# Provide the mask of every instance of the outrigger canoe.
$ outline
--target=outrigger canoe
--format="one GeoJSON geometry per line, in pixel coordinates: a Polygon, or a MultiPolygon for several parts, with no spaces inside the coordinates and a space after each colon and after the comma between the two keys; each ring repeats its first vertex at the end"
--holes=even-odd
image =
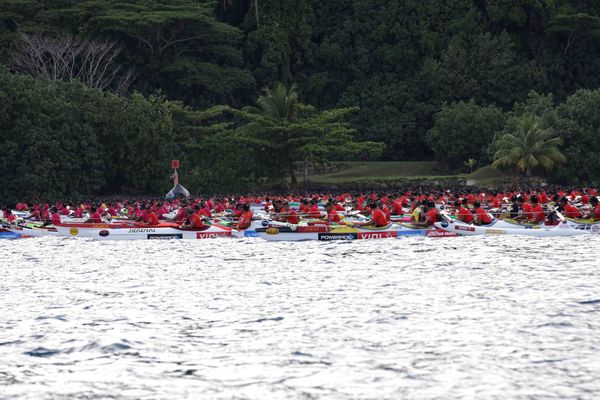
{"type": "Polygon", "coordinates": [[[11,225],[4,227],[6,229],[14,234],[23,236],[24,237],[29,237],[52,236],[60,236],[57,230],[52,226],[45,226],[33,224],[19,224],[15,225],[11,225]]]}
{"type": "Polygon", "coordinates": [[[119,224],[61,224],[56,226],[57,231],[63,236],[90,238],[98,240],[155,240],[178,239],[207,239],[232,236],[232,229],[218,225],[211,225],[203,229],[181,229],[178,224],[172,223],[162,223],[154,226],[132,223],[134,224],[117,223],[119,224]]]}
{"type": "MultiPolygon", "coordinates": [[[[515,228],[486,225],[479,226],[467,224],[459,221],[447,221],[437,222],[434,224],[436,228],[461,236],[512,235],[517,235],[539,237],[574,236],[583,235],[587,235],[592,232],[591,227],[588,229],[581,229],[578,224],[565,220],[554,226],[539,225],[528,229],[527,227],[515,227],[515,228]]],[[[600,225],[597,230],[600,231],[600,225]]]]}
{"type": "Polygon", "coordinates": [[[433,237],[456,236],[456,234],[433,228],[425,228],[407,224],[397,224],[393,223],[383,227],[358,227],[338,225],[336,226],[324,224],[303,225],[283,224],[279,224],[275,225],[271,224],[267,227],[256,228],[257,235],[268,241],[296,241],[315,240],[326,241],[349,240],[380,239],[401,237],[402,236],[424,236],[433,237]]]}

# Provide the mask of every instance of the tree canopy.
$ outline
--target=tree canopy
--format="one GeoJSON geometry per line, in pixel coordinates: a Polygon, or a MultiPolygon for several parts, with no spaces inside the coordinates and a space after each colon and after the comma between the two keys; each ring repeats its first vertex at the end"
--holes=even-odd
{"type": "Polygon", "coordinates": [[[552,128],[565,145],[560,149],[568,161],[548,174],[561,182],[600,182],[600,169],[590,161],[600,157],[596,120],[600,82],[600,2],[573,0],[465,1],[287,0],[0,0],[0,56],[3,105],[1,140],[10,155],[0,161],[23,173],[31,188],[42,187],[26,174],[28,158],[43,152],[45,143],[60,144],[52,151],[45,151],[48,166],[61,164],[52,178],[46,172],[41,181],[56,182],[57,194],[70,191],[60,173],[64,159],[94,176],[97,163],[111,166],[97,179],[78,178],[77,189],[81,193],[114,191],[124,187],[159,189],[163,160],[177,153],[201,187],[214,190],[285,179],[294,164],[302,161],[332,159],[437,160],[458,171],[470,158],[482,165],[493,160],[500,133],[511,133],[525,114],[537,115],[541,127],[552,128]],[[88,155],[86,146],[105,148],[110,143],[114,151],[88,155]],[[110,48],[102,62],[96,62],[104,44],[110,48]],[[254,153],[271,156],[272,162],[266,162],[254,153]],[[285,103],[278,102],[282,93],[288,96],[285,103]],[[134,161],[127,161],[131,152],[137,152],[134,161]],[[15,74],[36,76],[33,80],[15,74]]]}

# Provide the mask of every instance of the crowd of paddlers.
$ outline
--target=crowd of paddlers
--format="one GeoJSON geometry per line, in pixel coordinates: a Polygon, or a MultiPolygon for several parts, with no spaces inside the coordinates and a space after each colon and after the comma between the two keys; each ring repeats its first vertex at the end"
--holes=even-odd
{"type": "Polygon", "coordinates": [[[85,222],[100,223],[115,218],[125,218],[149,225],[157,225],[162,221],[177,222],[181,227],[200,228],[216,215],[227,215],[234,221],[237,229],[246,229],[257,211],[267,213],[274,219],[297,225],[303,219],[320,220],[343,225],[345,216],[355,213],[366,217],[365,224],[379,226],[389,223],[393,216],[408,215],[413,223],[428,226],[440,220],[440,210],[452,215],[459,221],[481,225],[489,224],[494,217],[503,217],[535,223],[552,223],[552,214],[548,210],[557,210],[567,218],[600,220],[600,208],[598,200],[598,189],[589,187],[580,188],[548,187],[544,188],[487,190],[463,187],[444,190],[435,188],[413,188],[391,192],[289,193],[285,194],[267,193],[258,194],[198,196],[169,200],[157,198],[125,198],[118,200],[102,200],[42,202],[31,204],[24,202],[3,206],[0,217],[9,223],[18,217],[34,221],[42,221],[47,224],[60,224],[63,217],[80,218],[85,222]]]}

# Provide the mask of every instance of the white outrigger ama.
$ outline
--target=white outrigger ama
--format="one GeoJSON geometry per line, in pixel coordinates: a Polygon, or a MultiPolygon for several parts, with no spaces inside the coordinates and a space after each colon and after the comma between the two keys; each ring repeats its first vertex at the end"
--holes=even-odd
{"type": "Polygon", "coordinates": [[[574,236],[593,234],[600,234],[600,222],[591,222],[565,218],[559,212],[555,211],[556,215],[560,220],[558,224],[554,225],[538,224],[540,225],[525,224],[521,224],[497,220],[488,225],[473,225],[447,218],[443,221],[434,223],[435,227],[445,231],[454,233],[460,236],[505,235],[515,235],[539,237],[574,236]]]}

